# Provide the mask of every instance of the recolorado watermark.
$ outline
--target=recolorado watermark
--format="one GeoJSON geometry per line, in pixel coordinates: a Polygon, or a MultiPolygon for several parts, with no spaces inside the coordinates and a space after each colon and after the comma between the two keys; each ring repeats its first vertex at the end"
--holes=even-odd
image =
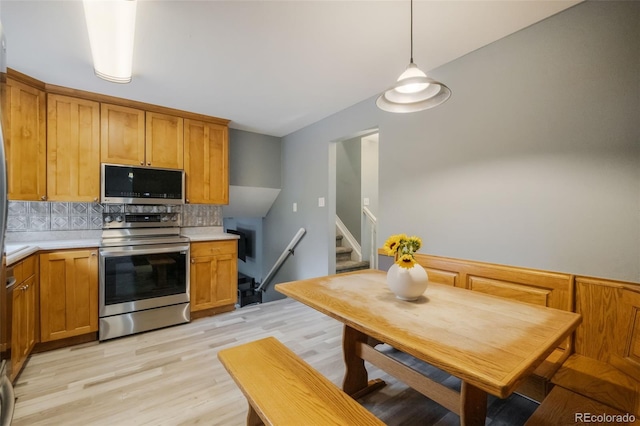
{"type": "Polygon", "coordinates": [[[600,424],[605,423],[632,423],[636,421],[636,416],[630,413],[623,414],[591,413],[586,412],[582,413],[574,413],[574,420],[577,424],[578,422],[587,423],[596,423],[600,424]]]}

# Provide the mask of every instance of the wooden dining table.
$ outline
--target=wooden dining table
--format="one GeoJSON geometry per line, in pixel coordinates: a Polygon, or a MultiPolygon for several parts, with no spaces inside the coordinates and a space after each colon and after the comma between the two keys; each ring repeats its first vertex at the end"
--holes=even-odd
{"type": "Polygon", "coordinates": [[[424,294],[414,302],[398,300],[386,285],[386,273],[374,269],[276,284],[276,290],[344,323],[343,346],[345,366],[344,391],[356,399],[385,385],[380,379],[370,380],[365,365],[366,361],[378,367],[459,416],[462,425],[485,425],[488,393],[500,398],[507,398],[530,373],[564,340],[577,328],[581,321],[580,314],[525,303],[441,284],[430,283],[424,294]],[[461,379],[460,392],[433,381],[374,347],[380,343],[384,343],[461,379]]]}

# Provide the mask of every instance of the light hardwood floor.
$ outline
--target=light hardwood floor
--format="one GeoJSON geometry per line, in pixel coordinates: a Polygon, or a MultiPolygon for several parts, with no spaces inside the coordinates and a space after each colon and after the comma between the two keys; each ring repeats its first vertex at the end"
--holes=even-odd
{"type": "MultiPolygon", "coordinates": [[[[217,351],[222,348],[273,335],[335,383],[340,385],[344,371],[341,353],[342,324],[291,299],[284,300],[244,307],[233,312],[196,320],[187,324],[100,343],[93,343],[32,355],[15,385],[17,400],[13,425],[244,425],[246,420],[247,402],[217,358],[217,351]]],[[[459,418],[376,368],[369,365],[370,377],[381,377],[389,383],[385,388],[359,401],[389,425],[458,425],[459,418]]],[[[490,398],[487,425],[522,425],[538,405],[513,394],[507,401],[490,398]]],[[[440,371],[387,348],[391,352],[420,371],[458,388],[458,380],[440,371]]]]}

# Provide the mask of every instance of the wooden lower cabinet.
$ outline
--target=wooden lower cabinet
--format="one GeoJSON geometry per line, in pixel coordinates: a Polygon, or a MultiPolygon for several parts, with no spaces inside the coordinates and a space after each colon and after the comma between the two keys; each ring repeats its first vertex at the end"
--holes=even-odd
{"type": "Polygon", "coordinates": [[[37,255],[33,255],[13,267],[16,283],[13,288],[12,293],[11,370],[10,377],[11,381],[16,377],[23,367],[37,341],[38,321],[39,317],[38,312],[38,259],[37,255]]]}
{"type": "Polygon", "coordinates": [[[81,335],[98,331],[98,262],[97,249],[83,249],[81,250],[67,250],[45,253],[40,255],[40,317],[41,333],[40,338],[42,342],[47,342],[81,335]]]}
{"type": "Polygon", "coordinates": [[[226,307],[232,310],[237,300],[237,240],[226,240],[225,241],[203,242],[191,242],[190,289],[191,312],[203,311],[208,309],[226,307]]]}

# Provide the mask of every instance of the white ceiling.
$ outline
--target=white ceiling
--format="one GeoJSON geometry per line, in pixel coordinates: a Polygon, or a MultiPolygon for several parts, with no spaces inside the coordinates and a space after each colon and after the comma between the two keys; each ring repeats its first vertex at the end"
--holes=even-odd
{"type": "MultiPolygon", "coordinates": [[[[1,0],[0,12],[8,44],[7,62],[10,67],[45,82],[230,119],[231,127],[276,136],[283,136],[377,94],[390,86],[409,62],[409,2],[405,0],[369,1],[234,1],[139,0],[134,55],[134,75],[131,83],[123,85],[103,81],[94,76],[81,0],[55,1],[1,0]]],[[[414,61],[426,72],[574,5],[579,1],[482,1],[416,1],[414,5],[414,61]]]]}

